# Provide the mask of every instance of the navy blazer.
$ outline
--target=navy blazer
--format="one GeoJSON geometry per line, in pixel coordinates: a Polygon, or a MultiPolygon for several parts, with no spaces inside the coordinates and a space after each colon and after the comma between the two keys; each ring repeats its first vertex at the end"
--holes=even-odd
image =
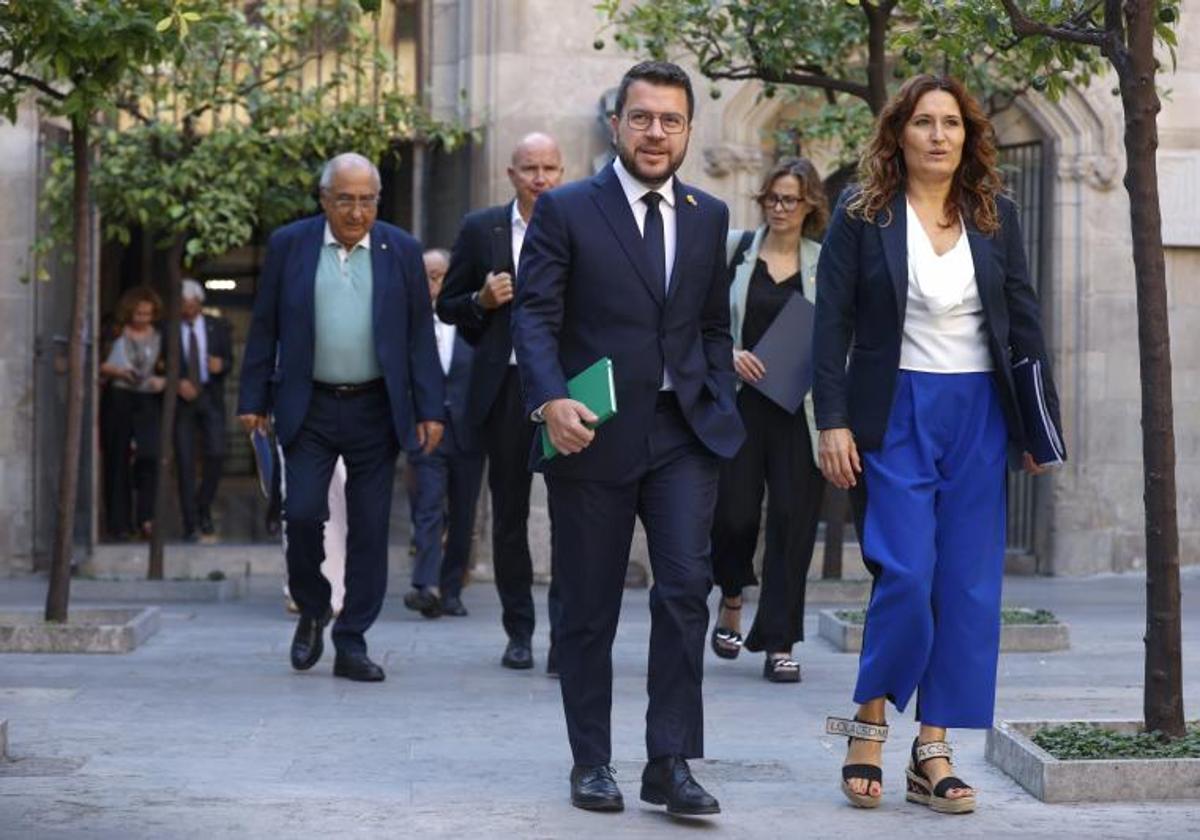
{"type": "Polygon", "coordinates": [[[565,381],[604,356],[612,359],[618,413],[597,430],[595,440],[581,453],[540,463],[540,435],[535,437],[530,466],[550,474],[606,481],[624,481],[646,455],[646,444],[665,367],[669,374],[684,416],[699,440],[716,455],[730,458],[741,446],[745,434],[736,408],[725,249],[729,212],[722,201],[675,180],[676,251],[667,294],[656,281],[634,215],[611,164],[594,177],[556,188],[538,198],[523,247],[513,320],[513,335],[528,411],[568,394],[565,381]]]}
{"type": "Polygon", "coordinates": [[[447,427],[442,446],[452,445],[457,454],[477,454],[480,450],[480,445],[477,425],[471,418],[468,410],[473,372],[474,350],[457,329],[449,372],[445,376],[445,400],[447,427]]]}
{"type": "Polygon", "coordinates": [[[492,310],[485,310],[470,299],[481,288],[490,271],[507,271],[515,276],[512,260],[512,202],[505,204],[473,212],[465,216],[452,249],[450,264],[436,308],[443,321],[454,324],[462,337],[476,348],[468,410],[473,423],[482,425],[495,401],[507,372],[513,347],[511,335],[511,304],[492,310]]]}
{"type": "MultiPolygon", "coordinates": [[[[890,224],[869,223],[849,215],[845,207],[857,188],[851,187],[844,191],[832,216],[818,263],[816,312],[814,330],[814,398],[817,429],[850,428],[860,449],[871,450],[881,447],[890,414],[900,358],[902,334],[908,295],[906,196],[902,191],[892,200],[890,224]]],[[[969,217],[965,220],[997,386],[1014,454],[1027,449],[1011,369],[1012,362],[1026,356],[1043,361],[1047,404],[1057,427],[1061,429],[1058,400],[1045,350],[1038,300],[1030,282],[1016,205],[1004,196],[997,198],[1001,227],[993,236],[979,232],[969,217]]]]}
{"type": "MultiPolygon", "coordinates": [[[[314,353],[314,304],[316,275],[326,221],[324,214],[289,224],[272,232],[261,272],[241,372],[238,414],[274,414],[276,435],[283,446],[291,442],[303,423],[311,396],[314,353]]],[[[434,335],[430,298],[419,241],[393,225],[377,221],[371,230],[373,329],[377,358],[385,379],[397,439],[403,444],[410,440],[415,421],[442,421],[444,414],[443,378],[434,335]]]]}
{"type": "MultiPolygon", "coordinates": [[[[222,360],[222,373],[209,375],[207,386],[216,402],[223,404],[223,384],[225,378],[233,366],[232,334],[230,324],[226,319],[216,316],[204,314],[207,355],[218,357],[222,360]]],[[[181,331],[180,338],[181,377],[187,364],[187,348],[181,331]]],[[[166,332],[166,322],[159,324],[161,334],[166,332]]],[[[207,364],[207,360],[202,360],[202,364],[207,364]]],[[[181,319],[181,326],[185,325],[181,319]]]]}

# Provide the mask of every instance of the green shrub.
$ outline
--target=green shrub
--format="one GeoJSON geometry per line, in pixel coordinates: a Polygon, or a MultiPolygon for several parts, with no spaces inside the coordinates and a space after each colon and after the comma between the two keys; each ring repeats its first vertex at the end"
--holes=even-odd
{"type": "Polygon", "coordinates": [[[1200,723],[1192,722],[1185,737],[1171,741],[1156,732],[1120,733],[1091,724],[1075,723],[1050,727],[1039,731],[1032,736],[1033,742],[1056,758],[1062,760],[1102,759],[1187,758],[1200,758],[1200,723]]]}

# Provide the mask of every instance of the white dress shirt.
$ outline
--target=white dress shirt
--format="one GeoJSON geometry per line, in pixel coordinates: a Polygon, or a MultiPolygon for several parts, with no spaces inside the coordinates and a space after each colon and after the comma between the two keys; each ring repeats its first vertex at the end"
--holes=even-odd
{"type": "Polygon", "coordinates": [[[188,362],[189,336],[189,327],[194,327],[197,342],[200,373],[200,384],[207,384],[209,378],[207,344],[207,332],[203,314],[198,314],[190,326],[187,321],[181,321],[181,334],[183,353],[182,368],[186,369],[188,362]]]}
{"type": "Polygon", "coordinates": [[[456,326],[444,322],[435,315],[434,322],[435,336],[439,358],[444,375],[448,375],[451,367],[455,342],[456,326]]]}
{"type": "MultiPolygon", "coordinates": [[[[512,235],[511,239],[512,261],[515,285],[515,275],[520,263],[520,257],[527,228],[527,223],[520,214],[518,208],[518,202],[514,201],[512,205],[511,222],[512,235]]],[[[515,366],[517,362],[514,349],[510,354],[509,365],[515,366]]]]}
{"type": "Polygon", "coordinates": [[[956,244],[944,254],[938,255],[913,208],[907,205],[908,294],[901,349],[900,369],[939,373],[987,372],[994,369],[986,338],[986,327],[965,223],[960,222],[962,231],[956,244]]]}
{"type": "MultiPolygon", "coordinates": [[[[614,161],[614,171],[629,203],[639,232],[643,234],[648,205],[641,199],[650,192],[657,192],[663,197],[659,204],[659,210],[663,224],[666,287],[663,291],[665,295],[669,289],[676,249],[676,213],[673,175],[658,187],[653,189],[636,179],[625,167],[618,156],[614,161]]],[[[663,379],[661,390],[674,390],[668,372],[664,364],[663,379]]]]}

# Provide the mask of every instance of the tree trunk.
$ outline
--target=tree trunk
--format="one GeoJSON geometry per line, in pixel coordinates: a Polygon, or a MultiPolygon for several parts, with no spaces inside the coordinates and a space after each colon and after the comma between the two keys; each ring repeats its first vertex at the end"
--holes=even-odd
{"type": "Polygon", "coordinates": [[[886,0],[877,5],[863,3],[861,7],[868,20],[867,55],[867,76],[868,96],[867,103],[873,115],[877,115],[882,111],[888,99],[887,80],[887,35],[890,17],[896,0],[886,0]]]}
{"type": "Polygon", "coordinates": [[[161,418],[160,449],[154,510],[154,523],[150,545],[147,577],[151,580],[162,580],[164,575],[164,530],[169,494],[175,488],[170,478],[174,446],[174,433],[180,366],[181,344],[180,338],[181,308],[181,267],[185,237],[181,233],[174,238],[169,252],[167,287],[165,297],[166,313],[163,346],[166,350],[166,383],[163,394],[163,405],[161,418]]]}
{"type": "Polygon", "coordinates": [[[1141,384],[1147,584],[1147,598],[1144,712],[1146,727],[1176,738],[1185,734],[1182,686],[1180,589],[1172,386],[1168,308],[1156,164],[1157,136],[1156,118],[1161,106],[1155,87],[1156,61],[1154,56],[1156,3],[1144,0],[1125,4],[1128,39],[1127,53],[1112,57],[1118,73],[1125,118],[1126,175],[1124,181],[1130,199],[1133,254],[1136,277],[1138,332],[1141,384]]]}
{"type": "Polygon", "coordinates": [[[65,439],[63,449],[58,502],[59,515],[50,567],[50,577],[44,616],[47,621],[66,622],[68,614],[71,565],[74,543],[75,516],[81,455],[84,399],[85,334],[91,286],[91,239],[89,177],[89,128],[86,119],[79,119],[72,122],[73,190],[74,213],[73,230],[75,249],[74,294],[68,343],[68,371],[65,439]]]}

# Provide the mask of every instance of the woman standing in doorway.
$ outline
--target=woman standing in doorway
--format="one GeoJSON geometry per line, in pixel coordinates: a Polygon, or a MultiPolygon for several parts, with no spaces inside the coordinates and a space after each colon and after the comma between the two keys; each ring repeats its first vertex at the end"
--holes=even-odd
{"type": "Polygon", "coordinates": [[[137,497],[135,506],[137,531],[146,538],[151,534],[160,436],[161,393],[166,381],[157,371],[161,349],[161,337],[154,325],[161,311],[161,299],[150,287],[140,286],[127,290],[119,300],[116,319],[119,332],[107,357],[100,367],[101,378],[109,383],[103,425],[105,460],[105,490],[107,530],[111,539],[124,539],[131,530],[131,492],[137,497]],[[135,447],[131,474],[129,451],[131,441],[135,447]]]}
{"type": "MultiPolygon", "coordinates": [[[[802,640],[806,577],[811,560],[825,483],[817,466],[811,395],[807,393],[798,411],[791,413],[751,386],[766,375],[765,363],[752,350],[794,294],[815,302],[815,273],[820,250],[818,242],[829,216],[821,181],[813,164],[803,157],[781,161],[766,174],[757,197],[765,223],[755,232],[730,232],[733,277],[730,292],[734,366],[739,378],[738,405],[748,436],[737,456],[722,465],[712,536],[714,577],[723,594],[710,645],[718,657],[734,659],[743,645],[750,651],[766,651],[763,676],[771,682],[800,682],[800,665],[792,656],[793,644],[802,640]],[[757,585],[752,563],[758,540],[764,489],[767,493],[767,531],[758,608],[752,628],[743,642],[740,632],[743,587],[757,585]]],[[[798,342],[810,342],[807,335],[797,337],[798,342]]]]}
{"type": "Polygon", "coordinates": [[[852,490],[865,559],[874,576],[854,697],[859,709],[853,720],[830,718],[827,730],[850,738],[841,789],[856,807],[877,807],[881,797],[881,743],[886,737],[885,702],[903,711],[916,692],[919,727],[907,772],[907,799],[942,813],[965,813],[975,809],[975,790],[953,774],[947,728],[988,728],[992,724],[1000,630],[1000,604],[1006,529],[1005,490],[1006,448],[1020,454],[1029,473],[1043,471],[1032,460],[1020,420],[1011,365],[1024,358],[1041,362],[1047,411],[1058,428],[1058,403],[1048,364],[1036,296],[1030,284],[1016,206],[1003,194],[992,127],[975,99],[954,79],[921,74],[907,81],[881,113],[859,168],[859,184],[846,192],[834,212],[819,264],[814,348],[815,398],[821,468],[832,485],[852,490]]]}

